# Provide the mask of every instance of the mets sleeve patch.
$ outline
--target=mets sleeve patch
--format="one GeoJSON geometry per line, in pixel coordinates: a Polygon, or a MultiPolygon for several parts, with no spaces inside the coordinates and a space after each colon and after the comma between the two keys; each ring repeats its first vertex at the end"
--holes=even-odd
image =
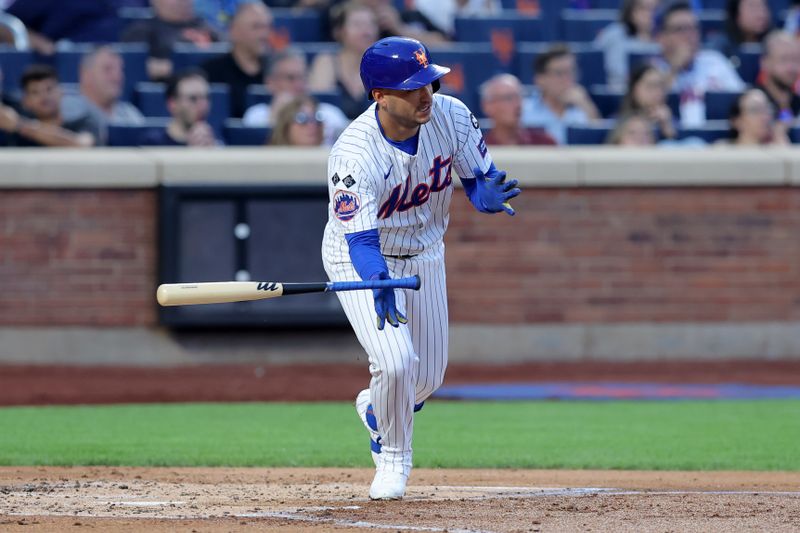
{"type": "Polygon", "coordinates": [[[357,194],[349,191],[342,190],[338,190],[333,197],[333,207],[335,215],[340,221],[348,221],[355,217],[361,207],[361,200],[357,194]]]}

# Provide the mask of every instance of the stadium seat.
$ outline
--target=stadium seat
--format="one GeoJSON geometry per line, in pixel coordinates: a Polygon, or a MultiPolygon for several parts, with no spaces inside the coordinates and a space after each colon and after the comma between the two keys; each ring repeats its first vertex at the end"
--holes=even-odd
{"type": "Polygon", "coordinates": [[[215,43],[206,47],[199,47],[193,44],[183,43],[178,43],[174,45],[172,54],[173,68],[175,72],[192,67],[199,67],[207,60],[230,51],[230,47],[229,43],[215,43]]]}
{"type": "Polygon", "coordinates": [[[614,118],[618,113],[624,94],[605,85],[595,85],[590,87],[590,95],[595,105],[603,118],[614,118]]]}
{"type": "Polygon", "coordinates": [[[724,10],[712,9],[705,9],[700,13],[698,15],[698,20],[700,24],[702,38],[704,42],[714,35],[725,32],[725,27],[726,15],[724,10]]]}
{"type": "MultiPolygon", "coordinates": [[[[270,103],[272,98],[272,94],[268,92],[264,86],[260,85],[249,85],[246,96],[246,108],[261,103],[270,103]]],[[[339,93],[335,91],[328,92],[315,92],[310,94],[320,102],[324,102],[339,107],[341,99],[339,93]]]]}
{"type": "Polygon", "coordinates": [[[3,92],[7,94],[17,94],[20,90],[20,82],[21,76],[27,65],[32,62],[32,56],[31,52],[25,51],[21,51],[9,46],[0,46],[0,65],[2,68],[3,79],[2,83],[3,87],[3,92]]]}
{"type": "Polygon", "coordinates": [[[740,93],[734,92],[707,92],[705,95],[706,117],[709,120],[728,120],[731,107],[738,97],[740,93]]]}
{"type": "MultiPolygon", "coordinates": [[[[125,81],[122,98],[124,100],[131,100],[137,83],[147,81],[146,61],[148,49],[145,43],[117,43],[110,46],[122,56],[124,64],[125,81]]],[[[67,50],[61,50],[54,56],[55,66],[59,76],[59,80],[63,83],[77,83],[79,79],[80,62],[84,55],[93,49],[94,45],[90,44],[74,44],[67,50]]]]}
{"type": "Polygon", "coordinates": [[[752,84],[756,81],[760,70],[760,59],[762,52],[762,47],[757,44],[749,44],[741,46],[731,59],[739,74],[745,83],[752,84]]]}
{"type": "Polygon", "coordinates": [[[621,6],[623,0],[591,0],[590,2],[593,9],[609,9],[618,10],[621,6]]]}
{"type": "Polygon", "coordinates": [[[149,130],[159,130],[165,128],[170,119],[162,118],[148,118],[145,124],[135,126],[110,124],[108,127],[108,146],[119,147],[125,147],[138,146],[141,144],[141,140],[149,130]]]}
{"type": "Polygon", "coordinates": [[[593,41],[603,28],[619,19],[618,11],[614,10],[599,9],[583,10],[567,9],[562,12],[562,18],[561,16],[563,37],[565,41],[572,42],[589,42],[593,41]]]}
{"type": "MultiPolygon", "coordinates": [[[[580,83],[587,87],[594,85],[606,85],[606,78],[604,56],[602,52],[585,43],[569,43],[571,49],[576,56],[579,72],[580,83]]],[[[520,43],[517,48],[517,65],[516,72],[523,84],[531,83],[534,77],[533,64],[535,57],[550,47],[550,44],[538,43],[520,43]]]]}
{"type": "Polygon", "coordinates": [[[728,138],[730,130],[730,127],[727,121],[719,120],[714,121],[707,121],[705,126],[701,128],[697,128],[679,129],[678,134],[678,139],[681,140],[690,137],[698,137],[711,144],[718,140],[728,138]]]}
{"type": "Polygon", "coordinates": [[[451,68],[451,72],[442,79],[442,89],[444,94],[450,94],[459,98],[477,114],[479,110],[478,101],[479,85],[496,74],[508,71],[493,52],[491,46],[487,43],[459,43],[440,47],[431,47],[431,56],[435,62],[451,68]]]}
{"type": "Polygon", "coordinates": [[[323,41],[326,37],[323,33],[323,27],[321,18],[319,12],[312,10],[301,10],[289,8],[272,8],[271,11],[274,18],[274,26],[277,31],[286,30],[290,41],[293,42],[314,42],[323,41]]]}
{"type": "MultiPolygon", "coordinates": [[[[146,117],[170,117],[166,106],[165,85],[161,83],[141,82],[136,86],[135,103],[146,117]]],[[[230,108],[228,90],[227,86],[223,84],[211,84],[210,91],[211,108],[208,120],[209,124],[221,135],[224,123],[230,114],[230,108]]]]}
{"type": "Polygon", "coordinates": [[[567,128],[567,145],[599,145],[604,144],[610,132],[614,128],[615,121],[611,120],[604,120],[595,125],[579,126],[572,126],[567,128]]]}
{"type": "Polygon", "coordinates": [[[293,43],[292,46],[304,52],[309,63],[309,65],[316,55],[320,53],[336,53],[340,47],[336,42],[325,42],[305,43],[301,42],[299,43],[293,43]]]}
{"type": "Polygon", "coordinates": [[[228,119],[225,123],[223,136],[226,144],[232,146],[261,146],[265,145],[271,133],[271,129],[264,127],[248,127],[243,125],[241,120],[237,119],[228,119]]]}
{"type": "Polygon", "coordinates": [[[455,17],[455,27],[456,41],[463,42],[493,42],[502,34],[510,32],[513,42],[530,41],[542,42],[548,39],[548,34],[544,31],[542,18],[522,15],[515,11],[504,10],[501,14],[489,16],[473,17],[455,17]]]}

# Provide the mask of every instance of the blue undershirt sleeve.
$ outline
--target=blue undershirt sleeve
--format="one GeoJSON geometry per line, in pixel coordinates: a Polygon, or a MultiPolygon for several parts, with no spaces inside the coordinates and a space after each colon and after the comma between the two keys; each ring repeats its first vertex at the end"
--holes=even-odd
{"type": "Polygon", "coordinates": [[[388,274],[389,270],[385,260],[380,250],[380,241],[378,229],[372,229],[345,235],[349,248],[349,254],[355,269],[362,280],[376,279],[382,274],[388,274]]]}
{"type": "MultiPolygon", "coordinates": [[[[479,187],[485,186],[483,183],[479,183],[477,179],[473,177],[474,178],[459,178],[464,188],[466,196],[478,211],[485,213],[493,213],[492,211],[488,211],[480,200],[479,187]]],[[[489,168],[485,174],[486,178],[491,179],[499,172],[492,161],[489,168]]]]}

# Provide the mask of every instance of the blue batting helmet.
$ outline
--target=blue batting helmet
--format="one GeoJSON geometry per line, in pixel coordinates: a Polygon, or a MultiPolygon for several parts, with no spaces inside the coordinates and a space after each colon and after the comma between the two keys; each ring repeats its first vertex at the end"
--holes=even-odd
{"type": "Polygon", "coordinates": [[[362,58],[360,66],[360,73],[363,84],[369,99],[372,100],[372,89],[382,89],[414,90],[432,84],[434,93],[439,89],[439,79],[450,72],[449,68],[437,65],[431,62],[429,51],[426,46],[417,40],[403,37],[388,37],[378,41],[366,50],[362,58]]]}

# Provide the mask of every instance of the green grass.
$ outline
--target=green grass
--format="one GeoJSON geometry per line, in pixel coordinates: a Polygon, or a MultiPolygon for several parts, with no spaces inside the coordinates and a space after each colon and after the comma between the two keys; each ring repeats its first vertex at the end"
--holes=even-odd
{"type": "MultiPolygon", "coordinates": [[[[415,464],[420,467],[475,467],[733,470],[800,470],[800,400],[762,401],[688,402],[430,402],[415,418],[415,464]]],[[[0,465],[153,465],[176,466],[215,465],[246,466],[370,466],[367,435],[357,418],[351,403],[244,403],[0,408],[0,465]]]]}

